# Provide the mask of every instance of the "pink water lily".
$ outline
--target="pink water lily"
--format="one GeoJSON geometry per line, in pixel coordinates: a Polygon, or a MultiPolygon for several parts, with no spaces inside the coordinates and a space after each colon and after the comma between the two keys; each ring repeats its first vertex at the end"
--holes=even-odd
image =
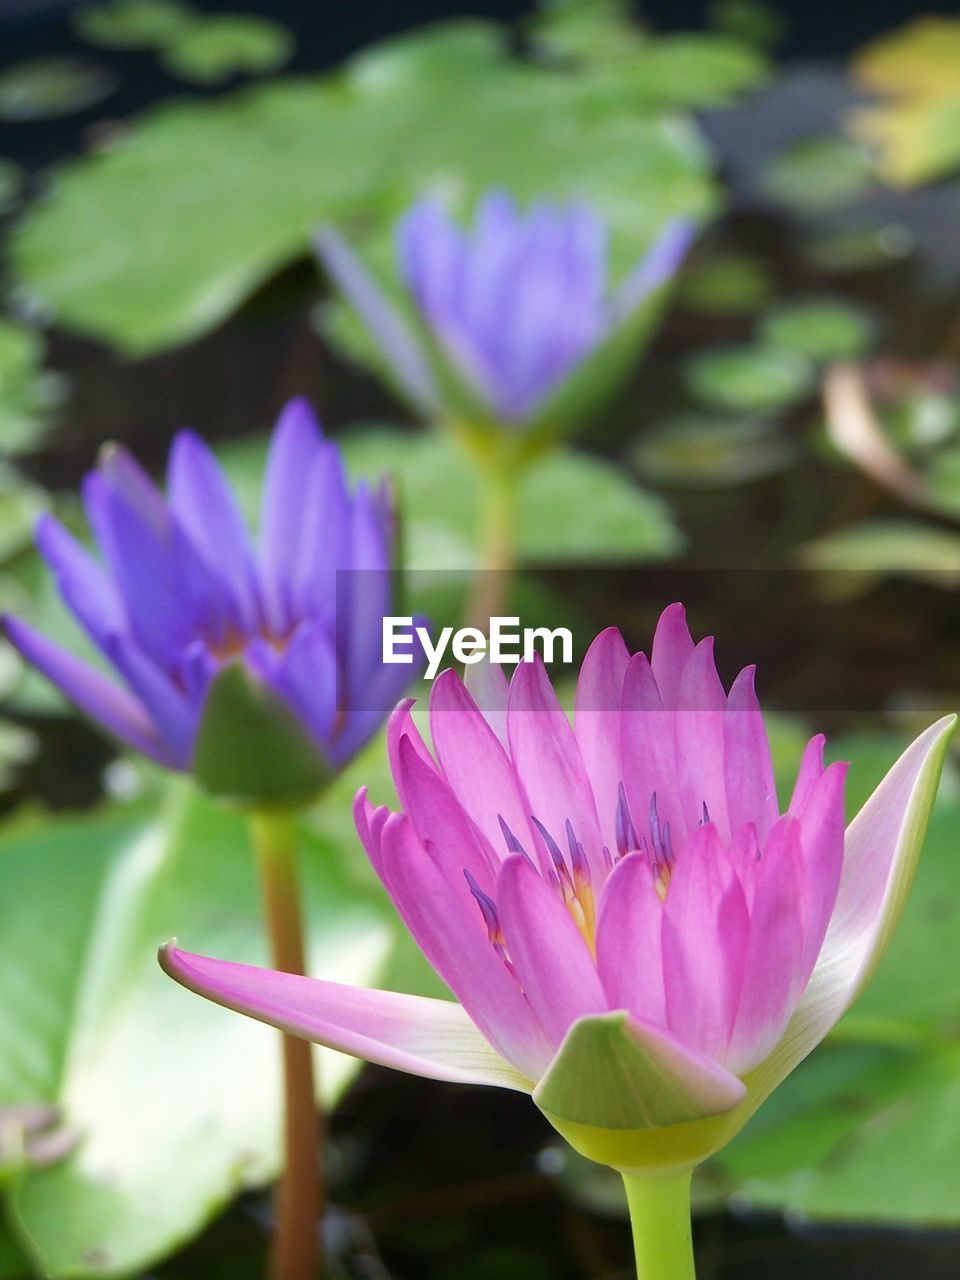
{"type": "Polygon", "coordinates": [[[398,707],[387,730],[390,759],[403,813],[372,805],[361,791],[354,810],[361,839],[400,916],[459,1003],[336,986],[165,949],[161,962],[176,980],[220,1003],[304,1037],[380,1063],[432,1077],[526,1089],[559,1130],[588,1155],[620,1168],[689,1167],[724,1143],[779,1081],[823,1038],[863,989],[889,940],[909,887],[954,719],[941,720],[910,746],[845,832],[843,763],[824,766],[822,736],[808,743],[789,801],[781,813],[752,667],[744,669],[725,693],[714,663],[712,640],[692,641],[681,606],[673,605],[660,618],[650,656],[630,654],[616,629],[598,635],[582,664],[572,726],[540,662],[521,663],[509,684],[495,667],[470,692],[452,671],[436,680],[430,703],[431,754],[414,723],[409,702],[398,707]]]}

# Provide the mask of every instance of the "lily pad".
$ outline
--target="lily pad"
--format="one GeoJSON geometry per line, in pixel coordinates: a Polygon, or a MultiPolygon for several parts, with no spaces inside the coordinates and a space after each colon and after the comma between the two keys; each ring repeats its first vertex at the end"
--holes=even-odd
{"type": "MultiPolygon", "coordinates": [[[[214,1008],[171,984],[156,964],[156,946],[174,933],[199,950],[258,963],[266,961],[255,874],[243,820],[178,781],[171,785],[160,817],[144,821],[129,812],[29,826],[1,841],[5,891],[0,906],[0,946],[7,975],[0,1014],[0,1098],[41,1100],[57,1103],[79,1139],[73,1155],[53,1167],[26,1172],[10,1192],[8,1208],[16,1236],[45,1276],[130,1276],[185,1241],[241,1189],[267,1182],[277,1170],[279,1059],[276,1036],[250,1021],[214,1008]]],[[[392,934],[384,898],[357,872],[358,850],[325,834],[320,818],[302,832],[304,875],[313,972],[339,981],[372,983],[383,965],[392,934]]],[[[335,1098],[359,1067],[353,1060],[320,1053],[320,1071],[328,1098],[335,1098]]],[[[349,797],[342,791],[329,804],[344,808],[349,797]]]]}
{"type": "Polygon", "coordinates": [[[707,152],[694,126],[674,116],[623,114],[622,105],[585,105],[576,77],[538,69],[515,58],[499,29],[460,21],[396,39],[363,54],[335,75],[277,81],[210,102],[165,104],[133,124],[109,150],[62,166],[48,198],[16,227],[11,251],[21,284],[62,323],[139,355],[184,341],[214,326],[276,270],[308,251],[310,230],[326,219],[383,238],[400,208],[427,190],[443,191],[462,213],[490,186],[507,187],[521,199],[587,197],[611,222],[619,271],[625,269],[675,215],[703,217],[716,205],[707,152]]]}
{"type": "Polygon", "coordinates": [[[63,379],[56,374],[42,370],[46,344],[42,336],[34,329],[0,317],[0,451],[11,454],[28,451],[39,443],[51,422],[53,412],[62,401],[65,389],[63,379]]]}
{"type": "MultiPolygon", "coordinates": [[[[521,479],[515,509],[518,514],[517,542],[521,561],[531,565],[597,564],[662,559],[678,552],[683,542],[665,501],[632,483],[619,465],[569,449],[559,448],[530,463],[521,479]]],[[[469,460],[450,438],[439,432],[415,432],[377,425],[355,428],[338,439],[351,474],[373,480],[386,474],[394,483],[403,516],[404,561],[409,570],[467,570],[476,567],[477,476],[469,460]]],[[[251,514],[256,506],[265,442],[258,438],[225,446],[218,452],[233,486],[251,514]]]]}
{"type": "Polygon", "coordinates": [[[547,11],[532,24],[534,46],[538,54],[566,70],[576,72],[583,94],[593,101],[619,101],[622,107],[644,110],[714,107],[728,104],[766,78],[766,62],[753,43],[730,33],[675,33],[653,37],[639,27],[626,0],[594,0],[588,4],[562,4],[545,6],[547,11]]]}
{"type": "Polygon", "coordinates": [[[757,311],[769,301],[773,287],[767,268],[761,259],[745,253],[724,252],[714,254],[685,268],[678,290],[678,299],[690,310],[709,315],[740,315],[757,311]]]}
{"type": "Polygon", "coordinates": [[[852,133],[869,142],[879,155],[878,167],[885,178],[896,185],[913,185],[956,171],[960,161],[960,18],[931,16],[918,18],[858,50],[851,64],[856,81],[873,95],[886,96],[890,100],[855,111],[848,122],[852,133]]]}
{"type": "Polygon", "coordinates": [[[923,581],[952,590],[960,588],[960,534],[928,524],[904,519],[869,520],[823,536],[807,544],[801,551],[801,560],[805,567],[833,572],[841,571],[853,581],[855,575],[867,586],[877,578],[891,575],[923,581]]]}
{"type": "Polygon", "coordinates": [[[178,0],[112,0],[112,3],[80,7],[72,14],[72,24],[78,36],[89,43],[109,48],[123,49],[160,48],[181,37],[199,16],[193,7],[178,0]]]}
{"type": "Polygon", "coordinates": [[[774,48],[782,41],[788,25],[783,13],[772,5],[759,0],[715,0],[708,8],[709,23],[719,31],[767,50],[774,48]]]}
{"type": "Polygon", "coordinates": [[[17,163],[8,159],[0,158],[0,214],[4,214],[15,208],[20,198],[23,179],[23,171],[17,163]]]}
{"type": "Polygon", "coordinates": [[[764,186],[769,196],[781,203],[802,213],[815,213],[849,204],[865,193],[872,185],[872,171],[868,155],[863,147],[841,136],[826,135],[795,142],[776,155],[770,163],[764,178],[764,186]]]}
{"type": "Polygon", "coordinates": [[[760,323],[759,332],[760,339],[773,346],[791,349],[815,361],[848,360],[862,356],[871,347],[875,331],[871,319],[859,308],[838,300],[824,299],[784,305],[768,313],[760,323]]]}
{"type": "Polygon", "coordinates": [[[716,488],[742,483],[782,470],[794,460],[795,452],[790,443],[775,428],[759,422],[689,414],[664,421],[644,432],[637,440],[632,452],[633,463],[644,478],[655,483],[688,488],[716,488]]]}
{"type": "Polygon", "coordinates": [[[288,61],[294,50],[293,36],[286,28],[265,18],[250,15],[224,14],[203,19],[186,27],[178,38],[166,44],[161,55],[161,63],[170,73],[191,82],[207,85],[219,84],[239,73],[255,75],[276,71],[288,61]]]}
{"type": "Polygon", "coordinates": [[[45,496],[40,488],[28,481],[9,463],[0,460],[0,565],[4,564],[31,543],[34,523],[37,517],[46,504],[45,496]]]}
{"type": "Polygon", "coordinates": [[[11,121],[26,121],[63,116],[84,110],[100,102],[114,92],[119,82],[117,74],[110,67],[77,57],[51,57],[15,64],[0,73],[0,119],[11,121]]]}
{"type": "Polygon", "coordinates": [[[688,390],[698,400],[711,407],[744,412],[761,412],[787,408],[811,395],[815,384],[814,367],[806,357],[790,349],[768,345],[756,345],[708,350],[694,356],[684,365],[683,376],[688,390]]]}

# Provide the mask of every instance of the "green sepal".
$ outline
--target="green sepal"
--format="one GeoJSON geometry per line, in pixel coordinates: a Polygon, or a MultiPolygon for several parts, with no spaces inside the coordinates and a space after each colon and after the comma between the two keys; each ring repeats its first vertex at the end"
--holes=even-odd
{"type": "Polygon", "coordinates": [[[245,806],[295,804],[308,800],[326,785],[334,772],[298,716],[239,660],[224,666],[211,684],[200,725],[191,772],[201,786],[215,796],[245,806]]]}
{"type": "Polygon", "coordinates": [[[683,1048],[664,1031],[640,1024],[621,1011],[581,1018],[571,1028],[557,1054],[532,1095],[535,1102],[558,1131],[584,1156],[620,1169],[662,1169],[691,1167],[714,1148],[731,1112],[747,1095],[742,1082],[717,1064],[683,1048]]]}

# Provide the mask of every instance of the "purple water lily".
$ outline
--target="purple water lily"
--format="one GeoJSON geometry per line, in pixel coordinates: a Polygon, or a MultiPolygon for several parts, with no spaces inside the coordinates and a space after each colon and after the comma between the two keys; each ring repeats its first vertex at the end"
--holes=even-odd
{"type": "MultiPolygon", "coordinates": [[[[118,684],[15,617],[5,618],[6,634],[18,650],[84,712],[122,741],[171,769],[190,770],[214,681],[227,669],[240,666],[251,685],[290,718],[328,773],[349,759],[377,727],[410,677],[410,666],[382,666],[380,651],[381,615],[389,610],[393,519],[388,495],[359,483],[351,492],[337,446],[324,439],[308,403],[295,399],[281,414],[269,449],[257,546],[253,541],[228,484],[210,449],[190,430],[176,435],[170,456],[166,497],[125,449],[111,445],[83,485],[84,507],[102,559],[95,558],[51,515],[42,516],[35,536],[63,599],[124,684],[118,684]]],[[[230,749],[245,753],[249,743],[233,741],[230,749]]]]}
{"type": "Polygon", "coordinates": [[[616,289],[610,287],[607,225],[588,205],[539,203],[522,213],[508,194],[494,191],[481,200],[471,231],[462,230],[433,197],[414,204],[397,226],[398,272],[430,340],[423,343],[386,298],[341,237],[328,226],[315,241],[321,260],[377,342],[400,386],[418,410],[431,417],[443,414],[448,386],[458,382],[490,417],[514,428],[534,419],[588,358],[608,341],[676,271],[693,235],[690,223],[674,221],[616,289]]]}

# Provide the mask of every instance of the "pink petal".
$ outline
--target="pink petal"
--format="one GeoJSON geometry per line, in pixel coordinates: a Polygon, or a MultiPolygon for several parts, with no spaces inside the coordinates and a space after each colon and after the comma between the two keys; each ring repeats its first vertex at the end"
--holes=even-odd
{"type": "Polygon", "coordinates": [[[636,1017],[665,1026],[666,1018],[661,939],[661,930],[664,907],[654,885],[653,875],[646,856],[634,853],[622,859],[615,867],[604,887],[599,907],[597,929],[597,969],[611,1008],[627,1010],[636,1017]]]}
{"type": "Polygon", "coordinates": [[[551,1044],[558,1047],[572,1023],[582,1016],[607,1011],[608,1005],[588,948],[558,893],[543,878],[526,857],[516,854],[507,859],[501,868],[497,888],[497,901],[507,951],[521,985],[551,1044]]]}
{"type": "Polygon", "coordinates": [[[684,606],[678,602],[666,607],[660,617],[655,632],[651,653],[651,665],[665,709],[673,709],[678,705],[681,676],[694,647],[687,624],[684,606]]]}
{"type": "Polygon", "coordinates": [[[662,936],[667,1025],[680,1040],[717,1061],[724,1062],[740,1000],[749,935],[749,915],[743,890],[713,824],[708,824],[696,831],[679,858],[673,871],[665,903],[662,936]]]}
{"type": "Polygon", "coordinates": [[[759,841],[763,844],[779,813],[770,748],[754,685],[755,667],[751,666],[744,669],[734,682],[727,699],[724,723],[724,757],[725,785],[731,833],[736,832],[746,823],[754,823],[759,841]]]}
{"type": "Polygon", "coordinates": [[[664,709],[659,690],[650,665],[644,654],[638,653],[631,659],[624,678],[622,726],[623,780],[635,827],[639,836],[648,829],[651,799],[655,794],[660,824],[668,823],[677,847],[686,840],[689,829],[695,826],[701,815],[699,809],[689,824],[681,808],[677,787],[675,739],[675,713],[664,709]]]}
{"type": "Polygon", "coordinates": [[[505,752],[510,750],[507,729],[507,709],[509,694],[509,684],[501,665],[485,660],[466,666],[464,676],[464,683],[466,690],[497,737],[505,752]]]}
{"type": "Polygon", "coordinates": [[[450,875],[462,878],[465,870],[469,871],[486,893],[493,894],[500,860],[468,815],[450,788],[437,772],[422,760],[408,737],[402,737],[398,748],[397,779],[405,797],[406,813],[420,841],[432,844],[438,852],[438,865],[447,870],[450,875]]]}
{"type": "Polygon", "coordinates": [[[770,833],[757,866],[755,891],[750,913],[749,938],[744,969],[744,980],[734,1032],[724,1063],[739,1075],[765,1058],[778,1041],[799,996],[806,975],[802,970],[805,931],[804,912],[804,882],[800,828],[798,821],[788,816],[780,820],[770,833]]]}
{"type": "Polygon", "coordinates": [[[689,659],[681,678],[676,721],[676,752],[679,798],[689,830],[701,818],[704,803],[722,839],[726,839],[730,831],[727,809],[724,755],[724,733],[726,698],[715,666],[712,637],[698,643],[689,659]]]}
{"type": "Polygon", "coordinates": [[[352,987],[187,953],[168,943],[159,950],[159,961],[166,973],[185,987],[225,1007],[260,1020],[283,1031],[392,1068],[438,1080],[501,1086],[526,1091],[531,1085],[491,1049],[458,1004],[399,993],[352,987]]]}
{"type": "Polygon", "coordinates": [[[491,942],[480,910],[464,876],[454,874],[449,861],[456,851],[444,851],[449,865],[440,865],[444,856],[424,847],[403,815],[391,815],[381,833],[381,855],[384,882],[401,916],[429,962],[461,1002],[473,1022],[492,1045],[528,1078],[537,1079],[551,1057],[551,1048],[524,995],[491,942]]]}
{"type": "Polygon", "coordinates": [[[794,816],[800,817],[816,785],[824,771],[824,756],[825,738],[822,733],[811,738],[805,748],[789,806],[789,812],[794,816]]]}
{"type": "MultiPolygon", "coordinates": [[[[508,716],[508,728],[513,762],[527,800],[527,812],[539,819],[557,843],[562,843],[567,819],[571,823],[577,839],[584,846],[595,884],[601,884],[606,872],[594,799],[573,730],[555,695],[540,657],[534,661],[519,663],[511,683],[508,716]]],[[[549,857],[538,834],[537,845],[544,868],[550,867],[549,857]]]]}
{"type": "Polygon", "coordinates": [[[618,629],[610,627],[599,634],[588,649],[581,666],[576,693],[574,726],[576,738],[596,803],[602,842],[612,850],[616,847],[615,825],[619,784],[624,778],[621,728],[623,720],[621,709],[624,679],[631,656],[618,629]]]}
{"type": "Polygon", "coordinates": [[[387,753],[401,805],[406,809],[407,799],[398,780],[400,743],[406,736],[422,761],[439,773],[436,765],[420,734],[412,715],[412,709],[415,704],[414,699],[405,699],[398,703],[388,720],[386,735],[387,753]]]}
{"type": "Polygon", "coordinates": [[[482,832],[501,860],[508,852],[499,819],[503,819],[525,850],[533,854],[536,846],[529,820],[529,810],[510,760],[495,733],[475,704],[454,671],[448,670],[438,676],[431,691],[430,708],[431,737],[445,776],[461,804],[482,832]]]}
{"type": "Polygon", "coordinates": [[[806,934],[803,963],[803,978],[804,984],[816,961],[835,905],[844,862],[844,784],[848,766],[839,762],[828,767],[812,791],[800,818],[805,886],[805,924],[806,934]]]}
{"type": "Polygon", "coordinates": [[[847,829],[843,872],[831,921],[813,972],[782,1037],[772,1053],[751,1075],[751,1094],[757,1105],[823,1038],[850,1007],[869,982],[894,933],[914,875],[949,740],[956,728],[957,716],[947,716],[922,733],[899,758],[847,829]]]}

